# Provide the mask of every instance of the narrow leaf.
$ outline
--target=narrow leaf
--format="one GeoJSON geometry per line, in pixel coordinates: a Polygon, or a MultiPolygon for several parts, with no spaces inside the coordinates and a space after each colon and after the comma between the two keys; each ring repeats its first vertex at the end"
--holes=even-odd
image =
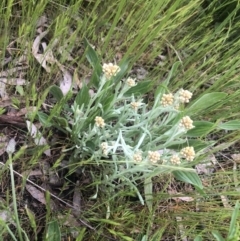
{"type": "Polygon", "coordinates": [[[217,241],[226,241],[219,232],[220,231],[212,231],[212,234],[217,241]]]}
{"type": "Polygon", "coordinates": [[[35,217],[34,213],[26,206],[25,205],[25,210],[28,216],[30,223],[31,226],[34,230],[35,232],[37,225],[36,224],[35,217]]]}
{"type": "Polygon", "coordinates": [[[90,44],[86,38],[84,40],[84,45],[86,48],[86,56],[88,61],[93,68],[94,69],[93,74],[91,79],[91,83],[96,87],[98,87],[100,77],[102,73],[102,67],[99,59],[96,52],[95,51],[90,44]]]}
{"type": "Polygon", "coordinates": [[[135,96],[138,95],[144,94],[148,92],[152,89],[153,83],[152,81],[144,81],[140,82],[135,86],[129,89],[125,94],[127,96],[131,96],[133,93],[135,96]]]}
{"type": "Polygon", "coordinates": [[[159,99],[157,99],[157,96],[162,96],[167,90],[167,86],[163,84],[160,84],[156,89],[154,95],[156,100],[159,102],[159,99]]]}
{"type": "Polygon", "coordinates": [[[227,95],[226,93],[220,92],[216,92],[212,93],[206,94],[202,96],[191,105],[187,111],[187,114],[190,115],[195,115],[199,112],[205,110],[211,106],[224,99],[227,95]]]}
{"type": "Polygon", "coordinates": [[[48,120],[49,116],[48,115],[44,113],[39,111],[38,113],[37,111],[37,113],[39,120],[44,127],[51,127],[52,125],[48,120]]]}
{"type": "Polygon", "coordinates": [[[152,211],[152,202],[153,198],[152,193],[153,186],[151,178],[148,178],[144,180],[144,192],[146,203],[150,212],[152,211]]]}
{"type": "Polygon", "coordinates": [[[59,226],[57,221],[55,220],[51,222],[48,225],[46,235],[45,241],[61,241],[61,235],[59,226]]]}
{"type": "Polygon", "coordinates": [[[236,235],[236,233],[238,230],[237,228],[238,224],[237,224],[239,213],[239,207],[240,209],[239,201],[237,201],[235,205],[235,207],[232,214],[229,230],[228,237],[229,240],[233,239],[236,235]]]}
{"type": "Polygon", "coordinates": [[[202,241],[203,240],[201,236],[197,236],[194,240],[195,241],[202,241]]]}
{"type": "Polygon", "coordinates": [[[187,132],[187,136],[192,137],[198,137],[203,136],[207,134],[212,131],[215,124],[211,122],[203,121],[195,121],[194,120],[193,125],[196,127],[192,129],[187,132]]]}
{"type": "Polygon", "coordinates": [[[189,183],[195,186],[200,189],[203,189],[203,186],[201,181],[199,177],[196,172],[192,171],[194,172],[180,171],[173,171],[173,173],[176,179],[177,179],[184,182],[189,183]]]}
{"type": "Polygon", "coordinates": [[[130,61],[131,61],[131,58],[127,59],[119,65],[120,69],[120,71],[119,71],[114,79],[116,83],[120,81],[126,74],[128,70],[130,61]]]}
{"type": "Polygon", "coordinates": [[[178,67],[181,63],[178,61],[174,63],[169,73],[167,78],[164,82],[165,85],[167,86],[168,85],[170,80],[172,77],[173,76],[176,74],[178,67]]]}
{"type": "Polygon", "coordinates": [[[233,121],[229,121],[225,123],[220,124],[217,126],[221,129],[228,130],[239,130],[240,128],[240,121],[238,120],[231,120],[233,121]]]}
{"type": "Polygon", "coordinates": [[[54,115],[53,120],[56,122],[53,124],[56,124],[56,126],[61,126],[59,127],[67,128],[68,127],[68,123],[66,119],[62,117],[57,116],[55,117],[54,115]]]}
{"type": "Polygon", "coordinates": [[[95,68],[101,67],[100,61],[98,57],[96,52],[95,51],[92,47],[91,45],[85,37],[84,41],[84,45],[87,49],[86,50],[86,56],[88,61],[94,69],[95,68]]]}
{"type": "Polygon", "coordinates": [[[103,100],[101,104],[102,104],[103,108],[104,111],[106,112],[109,108],[110,107],[114,104],[113,100],[114,102],[114,95],[110,93],[110,94],[106,96],[103,100]]]}
{"type": "Polygon", "coordinates": [[[63,98],[63,94],[61,90],[58,86],[54,85],[50,87],[50,93],[54,96],[52,97],[56,98],[57,101],[59,101],[63,98]]]}
{"type": "Polygon", "coordinates": [[[75,101],[79,106],[80,107],[84,104],[85,107],[88,103],[90,99],[89,90],[89,89],[86,85],[85,83],[82,88],[77,95],[75,99],[75,101]]]}

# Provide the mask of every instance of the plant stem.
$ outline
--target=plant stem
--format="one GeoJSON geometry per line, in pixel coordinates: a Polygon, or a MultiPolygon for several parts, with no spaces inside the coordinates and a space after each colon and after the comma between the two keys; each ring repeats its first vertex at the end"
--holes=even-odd
{"type": "Polygon", "coordinates": [[[13,199],[13,203],[15,218],[17,226],[17,228],[20,240],[23,241],[20,223],[18,215],[17,204],[15,189],[14,178],[14,176],[12,162],[12,154],[9,154],[9,162],[10,160],[9,164],[11,180],[12,194],[13,199]]]}

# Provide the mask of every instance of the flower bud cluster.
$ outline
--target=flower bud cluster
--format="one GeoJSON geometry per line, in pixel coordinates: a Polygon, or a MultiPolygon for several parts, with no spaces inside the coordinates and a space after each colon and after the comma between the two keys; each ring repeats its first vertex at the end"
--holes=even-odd
{"type": "Polygon", "coordinates": [[[171,163],[174,164],[178,165],[182,162],[180,162],[180,157],[177,155],[173,155],[170,160],[171,163]]]}
{"type": "Polygon", "coordinates": [[[131,107],[135,110],[139,109],[138,108],[139,106],[140,108],[141,104],[140,102],[131,102],[131,107]]]}
{"type": "Polygon", "coordinates": [[[177,93],[173,95],[172,93],[167,94],[163,94],[162,98],[161,99],[161,103],[163,106],[164,107],[170,106],[174,106],[176,110],[177,109],[178,109],[180,103],[188,103],[192,96],[192,93],[190,91],[182,89],[180,89],[177,93]]]}
{"type": "Polygon", "coordinates": [[[174,101],[174,97],[173,94],[169,93],[171,94],[163,94],[161,101],[161,104],[165,107],[169,105],[172,105],[174,101]]]}
{"type": "Polygon", "coordinates": [[[132,87],[136,85],[135,79],[129,78],[126,80],[127,85],[130,87],[132,87]]]}
{"type": "Polygon", "coordinates": [[[99,127],[103,128],[105,125],[104,119],[102,117],[96,116],[95,119],[95,123],[97,127],[99,127]]]}
{"type": "Polygon", "coordinates": [[[138,152],[133,155],[133,159],[136,163],[140,163],[142,160],[142,154],[139,152],[138,152]]]}
{"type": "Polygon", "coordinates": [[[160,159],[160,153],[156,151],[149,151],[148,153],[148,157],[149,161],[153,163],[157,163],[160,159]]]}
{"type": "Polygon", "coordinates": [[[195,156],[195,152],[193,147],[187,147],[183,148],[180,152],[180,153],[187,161],[191,161],[193,160],[195,156]]]}
{"type": "Polygon", "coordinates": [[[116,76],[116,74],[120,71],[120,67],[117,65],[115,65],[111,63],[108,64],[104,63],[102,68],[103,72],[105,75],[107,79],[111,79],[111,77],[116,76]]]}
{"type": "Polygon", "coordinates": [[[186,116],[182,118],[180,122],[180,126],[186,129],[186,130],[190,130],[190,129],[194,128],[193,123],[192,125],[193,122],[190,118],[189,116],[186,116]]]}
{"type": "Polygon", "coordinates": [[[189,103],[189,101],[192,97],[192,93],[191,92],[187,90],[181,89],[179,92],[179,99],[181,103],[189,103]]]}
{"type": "Polygon", "coordinates": [[[102,144],[100,145],[104,155],[108,155],[107,154],[108,143],[106,142],[102,142],[104,143],[100,143],[102,144]]]}

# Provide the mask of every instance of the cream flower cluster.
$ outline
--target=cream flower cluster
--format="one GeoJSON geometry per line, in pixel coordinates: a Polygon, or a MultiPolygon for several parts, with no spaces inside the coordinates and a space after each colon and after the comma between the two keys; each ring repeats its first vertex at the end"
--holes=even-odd
{"type": "Polygon", "coordinates": [[[136,153],[133,155],[133,158],[135,162],[140,163],[142,160],[142,156],[140,152],[136,153]]]}
{"type": "Polygon", "coordinates": [[[131,102],[131,107],[135,110],[139,109],[138,108],[139,106],[140,108],[141,104],[140,102],[131,102]]]}
{"type": "Polygon", "coordinates": [[[158,163],[156,162],[160,160],[160,156],[159,152],[155,151],[149,151],[148,153],[148,157],[149,161],[153,163],[158,163]]]}
{"type": "Polygon", "coordinates": [[[161,103],[164,107],[169,106],[174,106],[175,109],[178,109],[180,103],[188,103],[189,101],[192,97],[192,93],[190,91],[182,89],[181,89],[174,95],[171,93],[167,94],[163,94],[162,98],[161,99],[161,103]]]}
{"type": "Polygon", "coordinates": [[[111,63],[108,64],[104,63],[102,69],[107,79],[109,79],[114,76],[116,76],[116,74],[120,71],[120,67],[117,65],[115,65],[111,63]]]}
{"type": "Polygon", "coordinates": [[[180,153],[187,161],[191,161],[193,160],[195,156],[195,152],[193,147],[187,147],[183,148],[180,152],[180,153]]]}
{"type": "Polygon", "coordinates": [[[95,119],[95,123],[97,127],[99,127],[103,128],[105,125],[104,119],[102,117],[96,116],[95,119]]]}
{"type": "Polygon", "coordinates": [[[193,122],[189,116],[186,116],[182,118],[180,122],[180,126],[185,128],[185,129],[189,130],[195,127],[192,125],[193,122]]]}
{"type": "Polygon", "coordinates": [[[106,142],[102,142],[104,143],[100,143],[102,144],[100,145],[104,155],[108,155],[107,154],[108,143],[106,142]]]}
{"type": "Polygon", "coordinates": [[[178,166],[181,162],[180,161],[180,157],[177,155],[173,155],[170,160],[172,164],[177,164],[178,166]]]}
{"type": "Polygon", "coordinates": [[[173,94],[169,93],[171,94],[163,94],[162,98],[161,99],[161,104],[165,107],[169,105],[172,105],[174,100],[174,98],[173,94]]]}
{"type": "Polygon", "coordinates": [[[132,87],[136,85],[135,79],[129,78],[126,80],[127,85],[130,87],[132,87]]]}
{"type": "Polygon", "coordinates": [[[181,89],[179,92],[179,99],[181,103],[189,103],[189,101],[192,97],[192,93],[191,92],[187,90],[181,89]]]}

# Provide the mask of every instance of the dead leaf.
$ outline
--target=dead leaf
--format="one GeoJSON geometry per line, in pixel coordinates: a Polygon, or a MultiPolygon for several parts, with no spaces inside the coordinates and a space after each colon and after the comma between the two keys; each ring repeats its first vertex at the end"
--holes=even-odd
{"type": "Polygon", "coordinates": [[[6,148],[8,143],[7,138],[8,140],[7,136],[3,135],[5,134],[0,134],[0,157],[6,150],[6,148]]]}
{"type": "Polygon", "coordinates": [[[74,189],[73,200],[73,205],[76,211],[79,212],[80,212],[81,202],[81,194],[79,188],[79,182],[78,180],[74,189]]]}
{"type": "Polygon", "coordinates": [[[240,154],[235,154],[231,155],[232,159],[237,163],[240,163],[240,154]]]}
{"type": "MultiPolygon", "coordinates": [[[[36,126],[32,123],[30,121],[26,121],[27,127],[30,134],[34,140],[35,144],[40,146],[41,145],[47,145],[47,141],[46,140],[38,130],[36,126]]],[[[50,149],[47,150],[43,152],[48,156],[52,156],[51,155],[50,149]]]]}
{"type": "Polygon", "coordinates": [[[141,80],[145,79],[148,73],[148,71],[142,67],[138,68],[137,67],[136,73],[137,71],[137,79],[141,80]]]}
{"type": "Polygon", "coordinates": [[[178,197],[178,199],[182,201],[189,202],[194,201],[194,198],[190,197],[186,197],[188,196],[184,197],[178,197]]]}
{"type": "Polygon", "coordinates": [[[44,15],[42,16],[38,19],[36,27],[38,28],[41,27],[48,27],[47,22],[47,17],[44,15]]]}
{"type": "Polygon", "coordinates": [[[199,164],[196,165],[196,170],[198,174],[206,174],[208,175],[214,172],[214,165],[217,165],[217,161],[214,155],[212,154],[211,154],[205,159],[209,160],[207,162],[199,164]]]}
{"type": "MultiPolygon", "coordinates": [[[[13,102],[9,99],[3,99],[5,100],[1,100],[0,105],[0,107],[4,107],[3,108],[7,106],[10,106],[12,103],[13,102]]],[[[1,86],[1,82],[0,84],[1,86]]],[[[1,87],[0,86],[0,88],[1,88],[1,87]]],[[[0,93],[0,95],[1,95],[1,94],[0,93]]]]}
{"type": "Polygon", "coordinates": [[[0,220],[4,222],[5,223],[10,222],[8,221],[12,219],[11,218],[12,214],[8,211],[4,210],[1,210],[0,213],[0,220]]]}
{"type": "Polygon", "coordinates": [[[8,95],[6,91],[6,83],[1,81],[0,79],[0,95],[2,99],[5,99],[3,100],[9,99],[8,95]]]}
{"type": "Polygon", "coordinates": [[[26,80],[21,78],[7,78],[3,77],[5,78],[0,78],[0,95],[4,100],[9,99],[8,95],[6,91],[6,87],[7,83],[9,85],[24,85],[26,84],[26,80]]]}
{"type": "Polygon", "coordinates": [[[73,61],[74,59],[71,55],[71,51],[74,49],[69,49],[69,46],[67,45],[63,46],[61,46],[57,49],[59,53],[63,56],[69,61],[73,61]]]}
{"type": "Polygon", "coordinates": [[[35,39],[32,46],[32,53],[34,56],[34,57],[38,54],[40,45],[41,44],[41,40],[48,34],[48,30],[46,31],[45,31],[39,34],[35,39]]]}
{"type": "Polygon", "coordinates": [[[72,75],[67,70],[63,69],[62,70],[63,74],[63,78],[60,82],[60,88],[62,91],[63,95],[65,95],[71,90],[72,84],[72,75]]]}
{"type": "Polygon", "coordinates": [[[27,170],[22,173],[20,174],[23,176],[27,178],[31,176],[42,176],[43,174],[41,170],[27,170]]]}
{"type": "Polygon", "coordinates": [[[229,205],[229,201],[227,197],[223,195],[220,195],[223,205],[225,208],[232,208],[230,204],[229,205]]]}
{"type": "Polygon", "coordinates": [[[5,59],[0,63],[1,68],[2,67],[12,61],[12,56],[8,57],[3,58],[5,59]]]}
{"type": "Polygon", "coordinates": [[[13,154],[15,151],[16,143],[15,138],[11,138],[9,142],[8,143],[7,147],[6,148],[6,152],[9,154],[13,154]]]}
{"type": "Polygon", "coordinates": [[[5,71],[0,72],[0,77],[8,77],[12,76],[15,72],[20,72],[20,70],[28,69],[28,66],[19,66],[21,67],[17,67],[10,69],[9,69],[5,71]]]}
{"type": "Polygon", "coordinates": [[[59,220],[64,221],[63,225],[71,227],[78,227],[82,226],[80,224],[75,217],[71,214],[66,214],[68,215],[63,216],[65,215],[58,215],[58,219],[61,219],[59,220]]]}
{"type": "Polygon", "coordinates": [[[209,167],[213,165],[210,163],[204,163],[202,164],[197,164],[196,167],[195,167],[198,174],[209,174],[213,172],[211,168],[209,167]]]}
{"type": "Polygon", "coordinates": [[[35,187],[29,184],[26,184],[26,189],[32,196],[34,198],[43,204],[47,205],[46,204],[46,201],[44,193],[35,187]]]}
{"type": "Polygon", "coordinates": [[[1,78],[0,81],[6,84],[11,85],[26,85],[26,83],[27,83],[25,79],[19,78],[1,78]]]}
{"type": "Polygon", "coordinates": [[[37,107],[33,106],[31,106],[27,108],[23,108],[19,110],[16,114],[16,116],[23,116],[30,112],[35,112],[37,109],[37,107]]]}
{"type": "Polygon", "coordinates": [[[178,197],[175,197],[171,196],[171,199],[175,200],[177,203],[180,199],[182,201],[189,202],[194,201],[194,198],[186,196],[181,196],[180,197],[181,193],[179,193],[176,191],[172,189],[167,191],[169,192],[168,193],[171,195],[175,195],[178,197]]]}
{"type": "Polygon", "coordinates": [[[13,215],[12,206],[13,208],[13,203],[7,205],[5,199],[4,199],[0,197],[1,208],[4,207],[8,207],[7,210],[4,208],[2,209],[4,210],[0,210],[0,220],[4,222],[5,223],[10,223],[14,225],[16,228],[16,224],[14,220],[12,219],[13,215]]]}
{"type": "Polygon", "coordinates": [[[82,87],[82,83],[80,79],[79,78],[77,71],[77,69],[74,70],[73,79],[73,88],[77,89],[77,86],[80,90],[82,87]]]}
{"type": "Polygon", "coordinates": [[[49,73],[51,70],[51,69],[48,65],[48,64],[52,64],[56,62],[56,60],[54,57],[51,49],[47,48],[47,44],[44,42],[41,43],[42,39],[48,34],[48,30],[45,31],[40,33],[35,39],[32,46],[32,54],[45,70],[49,73]],[[43,49],[43,53],[37,53],[39,52],[40,44],[43,49]]]}

